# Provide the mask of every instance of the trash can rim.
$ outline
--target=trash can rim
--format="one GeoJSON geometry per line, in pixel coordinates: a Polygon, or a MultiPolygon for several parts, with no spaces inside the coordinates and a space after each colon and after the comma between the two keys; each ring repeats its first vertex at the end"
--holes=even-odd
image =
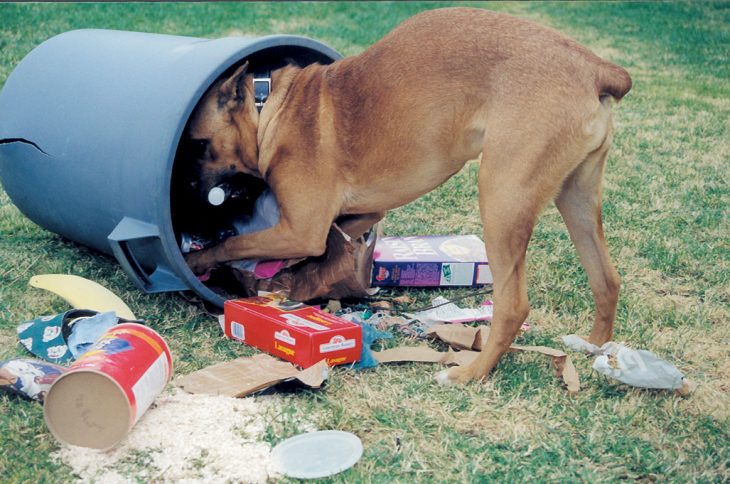
{"type": "MultiPolygon", "coordinates": [[[[167,165],[169,167],[163,188],[164,193],[170,194],[172,171],[178,144],[183,136],[183,132],[193,111],[202,97],[212,84],[228,69],[252,55],[270,48],[283,47],[298,47],[308,49],[320,55],[329,57],[332,62],[342,58],[339,53],[325,44],[310,38],[302,36],[281,34],[258,37],[230,36],[217,39],[203,39],[203,41],[215,42],[226,41],[230,39],[252,39],[251,43],[244,46],[227,57],[217,68],[210,72],[196,92],[192,93],[180,118],[180,122],[175,133],[175,142],[168,156],[167,165]]],[[[223,303],[223,298],[199,281],[193,272],[188,269],[180,248],[172,243],[176,240],[171,213],[170,197],[166,197],[167,202],[162,204],[158,207],[160,220],[165,221],[160,229],[165,234],[160,234],[163,240],[168,242],[163,246],[168,260],[184,268],[178,276],[183,278],[185,283],[205,299],[221,307],[223,303]]]]}

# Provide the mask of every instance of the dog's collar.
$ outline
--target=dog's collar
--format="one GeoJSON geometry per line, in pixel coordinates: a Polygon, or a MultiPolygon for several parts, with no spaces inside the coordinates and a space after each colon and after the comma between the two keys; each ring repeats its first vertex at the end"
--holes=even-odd
{"type": "Polygon", "coordinates": [[[258,112],[260,112],[270,93],[271,89],[271,75],[269,70],[254,75],[253,82],[255,105],[258,112]]]}

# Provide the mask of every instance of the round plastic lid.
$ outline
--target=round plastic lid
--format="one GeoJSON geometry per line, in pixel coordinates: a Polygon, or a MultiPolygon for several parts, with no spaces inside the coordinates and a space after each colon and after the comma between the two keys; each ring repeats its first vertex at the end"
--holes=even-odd
{"type": "Polygon", "coordinates": [[[290,438],[278,444],[272,451],[273,466],[276,471],[289,477],[304,479],[315,479],[333,475],[352,467],[362,456],[363,449],[361,441],[356,435],[346,432],[329,430],[331,431],[320,431],[303,434],[290,438]]]}
{"type": "Polygon", "coordinates": [[[213,187],[208,194],[208,201],[211,205],[218,206],[222,204],[225,200],[226,194],[224,189],[220,187],[213,187]]]}

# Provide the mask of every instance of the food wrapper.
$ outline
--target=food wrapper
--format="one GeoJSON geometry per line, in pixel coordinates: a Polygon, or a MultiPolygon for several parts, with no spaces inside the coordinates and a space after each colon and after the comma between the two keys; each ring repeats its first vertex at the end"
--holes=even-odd
{"type": "Polygon", "coordinates": [[[38,401],[43,401],[52,383],[68,369],[55,364],[39,360],[27,358],[15,358],[6,361],[0,362],[0,390],[38,401]]]}

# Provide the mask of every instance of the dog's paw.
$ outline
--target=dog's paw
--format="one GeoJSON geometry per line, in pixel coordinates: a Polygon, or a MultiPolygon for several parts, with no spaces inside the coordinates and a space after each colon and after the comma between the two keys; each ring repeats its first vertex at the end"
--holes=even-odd
{"type": "Polygon", "coordinates": [[[197,276],[201,276],[205,275],[208,271],[209,267],[205,263],[202,256],[202,250],[197,252],[193,252],[185,255],[185,261],[191,271],[197,276]]]}
{"type": "Polygon", "coordinates": [[[444,386],[452,386],[456,383],[449,377],[449,370],[447,369],[439,372],[435,375],[435,379],[438,384],[444,386]]]}
{"type": "Polygon", "coordinates": [[[464,384],[474,379],[466,367],[454,367],[439,372],[434,376],[437,383],[443,386],[451,386],[464,384]]]}

